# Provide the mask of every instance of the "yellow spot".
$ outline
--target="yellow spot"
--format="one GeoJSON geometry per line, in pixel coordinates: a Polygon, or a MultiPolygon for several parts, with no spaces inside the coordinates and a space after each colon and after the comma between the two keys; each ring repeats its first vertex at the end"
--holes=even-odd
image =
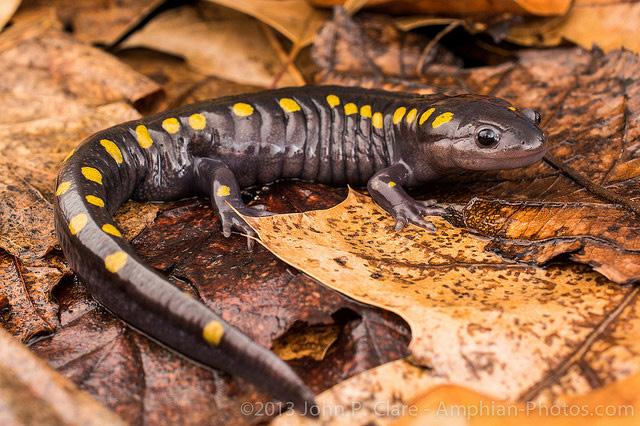
{"type": "Polygon", "coordinates": [[[96,196],[92,195],[87,195],[85,198],[89,203],[95,205],[99,207],[104,207],[104,201],[100,198],[96,196]]]}
{"type": "Polygon", "coordinates": [[[417,114],[417,110],[418,109],[414,108],[410,110],[406,117],[406,122],[407,124],[411,124],[416,118],[417,114]]]}
{"type": "Polygon", "coordinates": [[[114,236],[121,237],[123,237],[121,233],[114,225],[110,224],[104,224],[101,229],[106,233],[114,236]]]}
{"type": "Polygon", "coordinates": [[[69,223],[69,229],[72,235],[75,235],[83,229],[86,225],[88,221],[88,218],[86,214],[82,213],[71,218],[70,222],[69,223]]]}
{"type": "Polygon", "coordinates": [[[388,186],[392,188],[396,186],[396,183],[393,181],[389,181],[388,184],[388,186]]]}
{"type": "Polygon", "coordinates": [[[401,121],[404,116],[406,112],[406,108],[404,107],[400,107],[396,109],[393,115],[393,124],[397,124],[401,121]]]}
{"type": "Polygon", "coordinates": [[[508,109],[512,111],[516,111],[516,107],[512,106],[509,106],[508,109]]]}
{"type": "Polygon", "coordinates": [[[358,111],[358,107],[353,103],[346,103],[344,107],[345,115],[349,115],[356,114],[358,111]]]}
{"type": "Polygon", "coordinates": [[[360,114],[362,117],[371,118],[372,114],[372,110],[370,105],[365,105],[360,108],[360,114]]]}
{"type": "Polygon", "coordinates": [[[60,196],[67,192],[71,187],[71,182],[67,181],[62,181],[58,186],[55,193],[56,196],[60,196]]]}
{"type": "Polygon", "coordinates": [[[102,184],[102,174],[96,168],[90,167],[81,167],[81,172],[85,178],[91,181],[95,182],[99,184],[102,184]]]}
{"type": "Polygon", "coordinates": [[[205,128],[206,124],[206,118],[203,114],[197,113],[191,115],[188,120],[190,127],[194,129],[195,130],[201,130],[205,128]]]}
{"type": "Polygon", "coordinates": [[[203,337],[205,341],[211,345],[217,346],[220,342],[224,334],[224,328],[221,322],[213,320],[206,324],[202,332],[203,337]]]}
{"type": "Polygon", "coordinates": [[[432,123],[432,128],[436,128],[450,121],[453,117],[453,113],[451,112],[445,112],[436,117],[432,123]]]}
{"type": "Polygon", "coordinates": [[[288,112],[292,113],[298,111],[301,109],[298,103],[294,100],[290,98],[283,98],[279,100],[279,104],[282,109],[286,112],[288,112]]]}
{"type": "Polygon", "coordinates": [[[226,185],[221,185],[218,189],[216,193],[217,196],[221,197],[225,197],[230,195],[230,187],[226,185]]]}
{"type": "Polygon", "coordinates": [[[422,113],[419,120],[419,124],[421,125],[428,120],[435,110],[436,109],[432,107],[422,113]]]}
{"type": "Polygon", "coordinates": [[[326,97],[327,103],[331,106],[329,107],[334,108],[340,104],[340,100],[338,96],[331,94],[326,97]]]}
{"type": "Polygon", "coordinates": [[[136,130],[136,137],[139,145],[143,148],[148,148],[153,145],[153,141],[150,135],[146,126],[142,125],[138,125],[135,130],[136,130]]]}
{"type": "Polygon", "coordinates": [[[112,273],[115,273],[122,269],[127,262],[128,256],[124,251],[117,251],[105,257],[105,266],[108,271],[112,273]]]}
{"type": "Polygon", "coordinates": [[[123,164],[123,157],[121,152],[119,148],[113,141],[107,139],[103,139],[99,142],[105,149],[108,154],[114,159],[117,164],[123,164]]]}
{"type": "Polygon", "coordinates": [[[175,118],[171,117],[164,120],[163,120],[161,125],[163,129],[169,133],[170,134],[174,134],[178,132],[179,132],[181,126],[180,125],[179,121],[175,118]]]}
{"type": "Polygon", "coordinates": [[[375,128],[381,129],[383,126],[383,117],[382,113],[378,112],[377,112],[373,114],[372,119],[372,123],[375,128]]]}
{"type": "Polygon", "coordinates": [[[254,112],[254,108],[250,104],[244,103],[237,103],[233,105],[232,110],[233,112],[236,116],[245,117],[249,116],[254,112]]]}
{"type": "Polygon", "coordinates": [[[63,160],[63,162],[65,162],[71,158],[75,152],[76,150],[76,148],[74,148],[67,154],[63,160]]]}

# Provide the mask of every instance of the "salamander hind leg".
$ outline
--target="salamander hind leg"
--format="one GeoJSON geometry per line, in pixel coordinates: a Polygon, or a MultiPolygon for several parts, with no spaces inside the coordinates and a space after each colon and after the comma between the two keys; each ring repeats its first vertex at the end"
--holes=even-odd
{"type": "Polygon", "coordinates": [[[239,186],[233,173],[225,163],[217,159],[199,158],[195,163],[197,181],[202,191],[209,195],[212,205],[217,211],[221,221],[223,235],[228,238],[234,229],[246,236],[249,250],[253,249],[255,233],[251,227],[243,220],[240,214],[247,216],[268,216],[273,214],[262,208],[253,208],[246,206],[242,200],[239,186]]]}

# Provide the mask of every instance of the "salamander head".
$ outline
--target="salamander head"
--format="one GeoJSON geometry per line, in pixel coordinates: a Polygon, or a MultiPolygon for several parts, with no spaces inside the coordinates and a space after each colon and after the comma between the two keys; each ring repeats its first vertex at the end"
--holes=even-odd
{"type": "Polygon", "coordinates": [[[468,95],[450,98],[437,107],[427,126],[419,126],[426,134],[422,135],[426,141],[431,141],[437,165],[446,168],[473,170],[490,170],[522,167],[539,161],[545,154],[544,135],[539,126],[541,119],[539,112],[529,109],[517,109],[505,101],[498,98],[468,95]]]}

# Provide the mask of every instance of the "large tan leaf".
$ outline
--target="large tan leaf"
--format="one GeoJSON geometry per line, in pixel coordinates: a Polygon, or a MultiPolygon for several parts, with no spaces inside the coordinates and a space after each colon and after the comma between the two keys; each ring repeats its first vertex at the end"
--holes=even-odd
{"type": "Polygon", "coordinates": [[[570,12],[566,17],[550,19],[545,21],[536,21],[514,26],[509,33],[508,40],[528,46],[556,46],[564,40],[568,40],[589,49],[594,44],[607,51],[624,48],[640,53],[640,36],[638,32],[638,23],[640,19],[640,3],[621,0],[576,0],[570,12]]]}
{"type": "Polygon", "coordinates": [[[287,71],[279,80],[278,84],[284,86],[298,85],[304,83],[291,66],[287,66],[278,51],[265,32],[269,29],[256,20],[245,15],[218,7],[200,7],[184,6],[179,8],[170,10],[156,17],[140,31],[132,35],[122,46],[127,47],[145,47],[183,57],[198,71],[208,75],[212,75],[240,83],[267,87],[271,85],[279,72],[286,66],[287,71]]]}
{"type": "Polygon", "coordinates": [[[2,30],[12,17],[15,12],[20,4],[22,0],[5,0],[0,3],[0,30],[2,30]]]}
{"type": "MultiPolygon", "coordinates": [[[[602,322],[616,320],[622,309],[634,300],[638,289],[618,286],[584,267],[554,266],[544,269],[508,260],[485,250],[489,241],[439,218],[432,218],[438,230],[432,234],[412,226],[399,233],[393,231],[393,220],[366,196],[351,192],[344,202],[328,210],[261,218],[247,218],[265,246],[280,258],[329,286],[357,300],[390,310],[402,316],[410,325],[412,332],[410,347],[413,360],[432,369],[439,377],[505,398],[515,399],[545,379],[547,374],[557,368],[589,339],[602,322]]],[[[600,366],[602,376],[621,377],[640,369],[640,355],[634,355],[600,366]]],[[[619,351],[636,353],[638,345],[631,339],[619,342],[619,351]]],[[[633,316],[634,326],[626,331],[634,336],[640,336],[640,321],[633,316]]]]}
{"type": "Polygon", "coordinates": [[[308,0],[208,0],[221,5],[247,14],[271,26],[281,33],[294,43],[300,46],[304,46],[312,42],[313,37],[325,20],[327,15],[323,12],[313,8],[309,5],[308,0]]]}

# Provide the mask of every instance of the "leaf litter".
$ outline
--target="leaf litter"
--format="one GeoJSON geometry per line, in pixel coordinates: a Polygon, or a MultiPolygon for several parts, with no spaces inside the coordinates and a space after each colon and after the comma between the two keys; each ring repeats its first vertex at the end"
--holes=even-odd
{"type": "MultiPolygon", "coordinates": [[[[553,149],[545,164],[520,171],[462,175],[425,190],[449,205],[452,215],[440,224],[459,240],[474,241],[478,257],[503,263],[532,279],[533,285],[518,281],[504,290],[505,313],[495,314],[500,288],[494,281],[491,294],[477,296],[475,287],[445,288],[432,301],[437,323],[453,322],[458,328],[457,347],[469,360],[454,379],[484,392],[491,376],[504,370],[517,376],[517,365],[495,364],[491,353],[463,352],[467,342],[490,347],[491,332],[484,329],[484,305],[501,331],[522,312],[514,302],[524,295],[567,321],[569,329],[548,336],[542,324],[560,328],[559,322],[525,312],[530,326],[511,337],[502,333],[498,343],[510,349],[519,342],[545,342],[551,349],[545,358],[540,347],[531,355],[514,352],[525,361],[544,356],[543,365],[511,384],[498,380],[493,386],[501,396],[522,401],[552,401],[611,383],[637,371],[637,326],[635,288],[615,285],[583,267],[555,264],[555,260],[570,258],[590,265],[617,282],[634,281],[637,230],[632,213],[637,196],[635,134],[635,56],[626,52],[601,53],[570,49],[522,53],[518,62],[469,70],[460,69],[456,58],[445,51],[434,55],[433,45],[418,37],[406,36],[389,26],[389,20],[372,18],[351,26],[353,33],[324,31],[315,41],[314,51],[330,55],[346,40],[347,46],[334,61],[321,61],[317,80],[426,93],[443,90],[454,93],[473,91],[500,95],[520,105],[542,108],[553,149]],[[383,44],[370,41],[378,34],[389,35],[383,44]],[[569,230],[560,219],[577,218],[569,230]],[[466,308],[463,303],[467,293],[476,297],[466,308]],[[472,312],[481,319],[464,326],[472,312]],[[608,223],[597,223],[604,213],[612,218],[608,223]],[[591,126],[585,126],[585,117],[596,117],[591,126]],[[530,263],[553,264],[542,269],[530,263]],[[450,297],[458,302],[447,310],[450,297]],[[560,283],[547,282],[549,274],[560,283]],[[579,302],[565,307],[566,300],[579,302]],[[588,101],[596,92],[597,102],[588,101]]],[[[407,325],[395,315],[351,301],[287,267],[263,250],[248,263],[241,237],[227,241],[216,235],[217,222],[210,209],[196,201],[170,207],[149,227],[157,211],[157,205],[131,230],[130,238],[142,230],[137,248],[153,265],[167,272],[178,286],[203,300],[262,344],[276,348],[318,393],[332,386],[384,362],[406,356],[407,325]]],[[[246,423],[257,419],[238,416],[239,401],[267,401],[250,386],[220,373],[203,370],[184,361],[129,330],[94,304],[75,280],[56,293],[57,303],[48,299],[56,280],[65,273],[57,251],[44,248],[44,270],[25,260],[31,253],[18,243],[3,263],[11,288],[26,287],[28,292],[0,293],[1,318],[19,318],[16,299],[32,305],[25,327],[12,329],[25,340],[56,328],[57,334],[32,346],[34,350],[125,418],[147,423],[212,421],[246,423]],[[34,276],[41,287],[30,289],[29,278],[17,279],[16,261],[34,276]]],[[[55,126],[62,105],[76,128],[67,138],[57,129],[48,135],[62,134],[49,151],[58,157],[80,141],[83,125],[89,133],[108,125],[110,114],[104,114],[105,122],[70,118],[93,115],[96,109],[112,108],[119,114],[135,114],[122,100],[147,111],[215,95],[226,86],[206,69],[193,73],[190,63],[164,57],[146,63],[140,49],[116,52],[130,64],[145,62],[141,69],[157,83],[136,74],[109,55],[98,55],[92,60],[123,80],[102,80],[99,74],[83,75],[82,71],[93,67],[53,62],[47,52],[71,41],[52,17],[40,25],[20,25],[32,18],[18,15],[13,26],[0,38],[0,49],[25,76],[32,71],[11,48],[17,44],[39,53],[35,60],[56,72],[32,76],[35,85],[49,97],[45,103],[21,89],[17,77],[6,84],[22,102],[9,104],[6,126],[25,124],[19,132],[28,132],[30,122],[42,121],[43,136],[47,125],[55,126]],[[166,101],[160,100],[159,84],[175,84],[166,101]],[[52,39],[45,50],[36,50],[39,38],[52,39]],[[184,71],[161,71],[169,63],[184,71]]],[[[340,193],[319,185],[295,183],[276,186],[259,194],[272,211],[299,211],[334,205],[341,199],[340,193]]],[[[52,191],[45,183],[52,171],[35,136],[27,154],[48,165],[31,176],[25,161],[8,163],[27,188],[46,201],[52,191]]],[[[290,69],[299,49],[309,38],[304,24],[288,36],[293,48],[279,50],[280,69],[290,69]]],[[[437,365],[441,372],[463,362],[454,356],[449,366],[444,357],[426,352],[411,362],[437,365]]],[[[403,388],[402,380],[371,381],[378,390],[403,388]]],[[[98,50],[70,45],[63,48],[92,58],[98,50]]],[[[419,388],[427,388],[444,377],[425,370],[428,377],[419,388]]],[[[405,361],[398,361],[400,376],[407,378],[405,361]]],[[[428,340],[410,348],[438,347],[428,340]]],[[[267,22],[258,7],[248,13],[267,22]]],[[[430,340],[444,341],[443,332],[430,340]]]]}

